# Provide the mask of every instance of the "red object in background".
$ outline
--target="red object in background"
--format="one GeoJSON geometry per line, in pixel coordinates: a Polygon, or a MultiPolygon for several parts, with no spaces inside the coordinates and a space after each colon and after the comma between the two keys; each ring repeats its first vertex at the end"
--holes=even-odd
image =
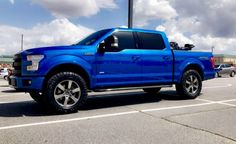
{"type": "Polygon", "coordinates": [[[215,66],[215,62],[214,57],[211,57],[210,62],[211,60],[212,68],[216,67],[215,66]]]}
{"type": "Polygon", "coordinates": [[[8,70],[8,76],[11,77],[9,76],[13,75],[13,70],[9,69],[8,70]]]}

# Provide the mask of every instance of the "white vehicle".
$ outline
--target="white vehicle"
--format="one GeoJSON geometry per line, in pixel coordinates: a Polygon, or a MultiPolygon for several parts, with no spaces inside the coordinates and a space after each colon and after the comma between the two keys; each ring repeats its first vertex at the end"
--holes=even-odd
{"type": "Polygon", "coordinates": [[[2,78],[6,80],[7,80],[8,76],[8,68],[4,68],[0,69],[0,78],[2,78]]]}
{"type": "Polygon", "coordinates": [[[221,64],[219,65],[215,65],[216,75],[217,77],[221,77],[223,75],[228,75],[232,77],[234,77],[236,73],[236,68],[233,66],[229,64],[221,64]]]}

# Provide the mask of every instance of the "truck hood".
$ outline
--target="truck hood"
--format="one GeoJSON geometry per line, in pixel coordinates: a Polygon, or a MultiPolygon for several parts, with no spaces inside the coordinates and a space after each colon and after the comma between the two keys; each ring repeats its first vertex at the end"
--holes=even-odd
{"type": "Polygon", "coordinates": [[[23,53],[28,54],[38,53],[38,54],[47,52],[48,51],[64,51],[76,49],[86,49],[91,47],[92,46],[88,46],[74,45],[71,45],[67,46],[56,46],[44,47],[34,48],[28,49],[24,51],[23,52],[23,53]]]}

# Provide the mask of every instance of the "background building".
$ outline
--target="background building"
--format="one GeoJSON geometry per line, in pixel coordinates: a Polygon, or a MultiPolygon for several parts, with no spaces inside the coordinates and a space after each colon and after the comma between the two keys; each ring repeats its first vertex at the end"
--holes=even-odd
{"type": "Polygon", "coordinates": [[[7,68],[5,67],[10,68],[12,67],[13,60],[13,56],[2,55],[4,56],[0,56],[0,68],[7,68]]]}
{"type": "Polygon", "coordinates": [[[232,65],[236,66],[236,55],[231,55],[217,54],[218,55],[214,55],[216,65],[217,64],[234,64],[232,65]]]}

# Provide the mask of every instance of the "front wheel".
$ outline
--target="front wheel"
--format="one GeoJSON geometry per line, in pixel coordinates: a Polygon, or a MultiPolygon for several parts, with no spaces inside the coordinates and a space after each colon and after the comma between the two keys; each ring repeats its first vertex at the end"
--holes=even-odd
{"type": "Polygon", "coordinates": [[[176,89],[178,94],[183,97],[188,99],[192,99],[196,98],[200,94],[202,87],[202,81],[201,77],[197,71],[195,70],[189,70],[187,71],[183,74],[180,84],[176,84],[176,89]]]}
{"type": "Polygon", "coordinates": [[[233,70],[230,75],[232,77],[234,77],[235,76],[235,72],[233,70]]]}
{"type": "Polygon", "coordinates": [[[50,78],[47,84],[47,87],[45,91],[45,99],[49,106],[59,113],[67,113],[74,112],[78,110],[79,106],[82,106],[85,102],[87,98],[87,90],[85,82],[82,77],[75,73],[71,72],[62,72],[55,75],[50,78]]]}
{"type": "Polygon", "coordinates": [[[4,80],[8,80],[8,76],[4,76],[4,80]]]}

